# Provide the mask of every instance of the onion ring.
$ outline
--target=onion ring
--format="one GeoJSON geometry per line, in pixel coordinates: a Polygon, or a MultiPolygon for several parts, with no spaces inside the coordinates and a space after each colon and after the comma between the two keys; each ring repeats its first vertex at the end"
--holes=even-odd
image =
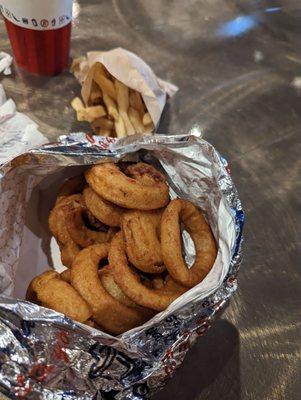
{"type": "MultiPolygon", "coordinates": [[[[102,284],[105,290],[113,297],[121,303],[129,307],[140,307],[127,297],[121,290],[115,282],[113,276],[111,268],[107,265],[100,270],[98,272],[99,277],[102,284]]],[[[69,268],[60,274],[61,279],[69,283],[71,282],[71,272],[69,268]]]]}
{"type": "Polygon", "coordinates": [[[70,201],[62,207],[65,213],[65,223],[70,236],[75,243],[82,247],[87,247],[94,244],[99,243],[103,243],[107,241],[107,232],[97,231],[92,230],[86,227],[85,223],[83,219],[83,213],[85,209],[83,201],[70,201]]]}
{"type": "Polygon", "coordinates": [[[60,278],[66,282],[69,283],[71,282],[71,274],[70,269],[68,269],[60,273],[60,278]]]}
{"type": "Polygon", "coordinates": [[[163,288],[165,283],[164,280],[161,275],[156,275],[158,276],[154,276],[151,282],[151,286],[150,287],[154,289],[159,289],[163,288]]]}
{"type": "Polygon", "coordinates": [[[124,170],[125,175],[137,180],[142,183],[146,185],[153,185],[154,181],[161,182],[166,182],[166,179],[164,175],[153,166],[149,164],[141,162],[140,162],[128,165],[121,166],[124,170]]]}
{"type": "Polygon", "coordinates": [[[102,269],[99,272],[100,281],[107,292],[113,297],[121,303],[129,307],[137,307],[139,306],[135,303],[123,293],[119,287],[116,283],[113,276],[112,269],[108,266],[107,266],[102,269]]]}
{"type": "Polygon", "coordinates": [[[109,252],[109,263],[113,271],[115,281],[122,291],[132,300],[139,305],[159,311],[166,309],[177,297],[182,294],[180,291],[167,291],[163,289],[151,289],[142,284],[139,275],[135,272],[133,268],[129,266],[125,250],[125,245],[121,231],[114,236],[111,242],[109,252]]]}
{"type": "Polygon", "coordinates": [[[88,228],[89,228],[96,231],[106,231],[108,227],[108,226],[103,223],[99,220],[90,212],[86,206],[85,207],[85,208],[83,216],[86,224],[88,228]]]}
{"type": "Polygon", "coordinates": [[[71,240],[70,241],[63,245],[59,244],[59,246],[61,253],[61,258],[62,264],[68,268],[70,268],[73,261],[75,257],[79,252],[81,249],[76,243],[71,240]]]}
{"type": "Polygon", "coordinates": [[[79,193],[83,190],[85,182],[84,178],[81,174],[80,176],[77,176],[67,179],[63,184],[59,190],[56,201],[56,204],[60,203],[60,201],[69,196],[75,194],[79,193]]]}
{"type": "Polygon", "coordinates": [[[170,275],[168,275],[164,278],[163,279],[162,275],[156,275],[150,282],[150,287],[154,289],[162,289],[162,291],[169,292],[176,292],[180,294],[181,294],[185,293],[188,289],[188,288],[181,285],[172,279],[170,275]]]}
{"type": "Polygon", "coordinates": [[[121,217],[124,211],[121,207],[109,202],[101,197],[95,192],[90,188],[88,187],[84,189],[83,194],[84,199],[87,209],[99,220],[108,226],[115,227],[120,225],[121,217]]]}
{"type": "Polygon", "coordinates": [[[100,281],[98,274],[98,265],[101,260],[106,258],[108,254],[108,244],[100,244],[87,247],[80,252],[76,257],[71,268],[71,285],[78,291],[91,307],[93,312],[93,319],[102,327],[109,332],[115,334],[120,334],[141,324],[147,320],[147,316],[139,309],[128,307],[118,301],[105,290],[100,281]]]}
{"type": "Polygon", "coordinates": [[[129,260],[135,267],[144,272],[149,273],[162,273],[165,269],[162,256],[161,245],[159,239],[159,233],[162,211],[163,210],[144,211],[136,210],[132,210],[125,213],[122,218],[122,230],[125,243],[126,252],[129,260]]]}
{"type": "Polygon", "coordinates": [[[33,280],[32,280],[29,285],[26,292],[25,298],[26,300],[38,305],[41,305],[41,303],[38,299],[36,293],[33,288],[33,280]]]}
{"type": "Polygon", "coordinates": [[[88,326],[93,328],[97,328],[97,327],[94,321],[90,319],[84,322],[84,324],[88,326]]]}
{"type": "Polygon", "coordinates": [[[60,244],[64,245],[71,240],[72,240],[66,226],[65,219],[65,212],[63,206],[67,205],[73,201],[81,201],[82,196],[80,194],[76,194],[66,197],[62,198],[58,204],[56,204],[54,208],[50,211],[48,222],[50,231],[60,244]]]}
{"type": "Polygon", "coordinates": [[[38,300],[42,303],[42,305],[64,314],[75,321],[84,322],[90,318],[92,314],[92,311],[86,302],[74,288],[68,283],[61,279],[59,274],[54,271],[47,271],[42,274],[34,278],[29,286],[36,295],[38,300]]]}
{"type": "Polygon", "coordinates": [[[76,194],[67,197],[61,198],[60,202],[56,204],[54,208],[51,211],[48,220],[49,228],[51,232],[56,239],[60,248],[62,264],[69,268],[76,254],[80,251],[80,247],[73,241],[70,235],[65,222],[65,212],[63,206],[68,204],[68,202],[82,199],[81,198],[81,195],[76,194]]]}
{"type": "Polygon", "coordinates": [[[115,227],[115,228],[110,227],[107,233],[107,242],[110,242],[116,233],[120,231],[119,229],[115,227]]]}
{"type": "Polygon", "coordinates": [[[180,284],[174,280],[172,279],[170,275],[168,275],[165,280],[163,288],[163,290],[167,292],[171,292],[175,291],[175,292],[183,294],[184,293],[188,290],[188,288],[180,284]]]}
{"type": "Polygon", "coordinates": [[[174,199],[168,205],[163,214],[161,221],[161,245],[164,262],[172,278],[184,286],[189,287],[193,287],[204,279],[211,269],[216,258],[217,252],[216,244],[210,227],[202,214],[194,204],[189,201],[180,199],[174,199]],[[188,269],[182,255],[182,241],[179,221],[181,220],[194,242],[196,253],[195,261],[192,267],[188,269]]]}
{"type": "MultiPolygon", "coordinates": [[[[163,207],[169,202],[169,192],[165,177],[152,166],[144,163],[140,163],[136,164],[135,169],[136,179],[128,176],[123,173],[116,164],[110,163],[102,163],[94,166],[86,172],[85,176],[88,183],[95,192],[100,196],[122,207],[133,209],[149,210],[163,207]]],[[[129,175],[132,171],[127,168],[129,175]]]]}

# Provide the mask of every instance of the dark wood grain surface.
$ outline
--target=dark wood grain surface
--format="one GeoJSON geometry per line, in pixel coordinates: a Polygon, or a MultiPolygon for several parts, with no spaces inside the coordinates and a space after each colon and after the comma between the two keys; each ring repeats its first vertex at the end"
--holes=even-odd
{"type": "MultiPolygon", "coordinates": [[[[79,56],[90,50],[98,50],[121,46],[134,51],[148,62],[160,77],[170,80],[181,88],[165,111],[159,131],[173,133],[187,132],[193,127],[200,129],[203,134],[228,160],[246,212],[244,259],[239,278],[239,289],[225,312],[205,337],[199,340],[166,388],[155,396],[155,400],[298,400],[301,396],[301,338],[300,227],[300,195],[301,75],[301,4],[299,0],[276,1],[202,0],[109,0],[74,1],[75,18],[72,41],[72,56],[79,56]]],[[[50,139],[55,139],[59,134],[88,129],[87,125],[77,123],[69,102],[79,91],[79,86],[69,72],[54,78],[32,78],[14,71],[14,75],[0,79],[7,92],[15,101],[19,110],[33,118],[50,139]]],[[[0,50],[11,51],[2,20],[0,26],[0,50]]]]}

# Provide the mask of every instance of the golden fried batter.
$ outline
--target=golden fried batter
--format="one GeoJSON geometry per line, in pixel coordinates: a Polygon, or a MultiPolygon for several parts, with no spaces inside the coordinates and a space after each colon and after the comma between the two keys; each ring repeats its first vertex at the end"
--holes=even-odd
{"type": "Polygon", "coordinates": [[[149,315],[143,310],[136,308],[128,307],[121,303],[113,297],[105,290],[100,281],[98,274],[98,265],[101,260],[106,258],[108,254],[108,244],[92,245],[84,249],[76,256],[71,268],[71,283],[87,302],[91,306],[93,313],[93,319],[102,327],[107,331],[114,334],[119,334],[140,325],[148,319],[149,315]]]}
{"type": "Polygon", "coordinates": [[[144,272],[149,273],[162,273],[165,269],[162,256],[161,246],[159,239],[159,233],[162,210],[146,211],[132,210],[125,213],[122,218],[122,230],[125,243],[126,252],[129,260],[135,267],[144,272]]]}
{"type": "Polygon", "coordinates": [[[94,166],[86,172],[85,176],[88,183],[93,190],[100,196],[113,203],[126,208],[133,209],[150,210],[160,208],[166,205],[169,200],[169,190],[164,176],[153,167],[147,164],[141,163],[136,164],[136,168],[135,172],[137,177],[133,178],[124,174],[115,163],[102,163],[94,166]]]}
{"type": "Polygon", "coordinates": [[[204,279],[211,269],[216,258],[217,252],[216,244],[211,229],[202,214],[194,204],[189,201],[180,199],[174,199],[168,205],[163,214],[161,222],[161,245],[164,262],[168,271],[174,280],[187,287],[193,287],[204,279]],[[182,254],[182,242],[180,224],[180,220],[184,225],[190,235],[194,243],[196,252],[196,257],[193,266],[190,268],[187,267],[182,254]]]}
{"type": "Polygon", "coordinates": [[[79,322],[83,322],[89,319],[92,315],[92,311],[86,302],[70,284],[61,279],[59,274],[54,271],[47,271],[33,279],[31,286],[32,290],[36,294],[38,301],[42,303],[46,307],[50,308],[58,312],[60,312],[73,319],[79,322]]]}
{"type": "Polygon", "coordinates": [[[113,271],[115,281],[124,293],[132,300],[136,303],[149,308],[159,311],[166,309],[176,298],[184,292],[179,291],[167,291],[163,289],[152,289],[145,286],[141,281],[139,276],[128,263],[125,250],[125,245],[121,233],[117,233],[112,240],[109,251],[109,263],[113,271]]]}
{"type": "Polygon", "coordinates": [[[100,197],[95,191],[88,187],[84,189],[83,194],[87,209],[99,220],[105,224],[109,226],[114,227],[120,226],[121,219],[124,209],[100,197]]]}

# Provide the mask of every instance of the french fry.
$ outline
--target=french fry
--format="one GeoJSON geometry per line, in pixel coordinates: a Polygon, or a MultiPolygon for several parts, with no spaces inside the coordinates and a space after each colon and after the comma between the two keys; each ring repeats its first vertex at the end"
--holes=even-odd
{"type": "Polygon", "coordinates": [[[112,131],[108,129],[102,129],[94,130],[93,128],[94,133],[99,136],[112,136],[112,131]]]}
{"type": "Polygon", "coordinates": [[[102,67],[100,63],[96,63],[94,69],[93,79],[101,89],[103,93],[107,93],[112,99],[116,100],[116,91],[114,85],[114,83],[106,77],[103,71],[102,67]]]}
{"type": "Polygon", "coordinates": [[[152,123],[152,120],[150,115],[149,112],[146,112],[144,115],[142,120],[143,124],[144,125],[148,125],[152,123]]]}
{"type": "Polygon", "coordinates": [[[120,111],[120,116],[122,117],[125,127],[127,135],[134,135],[136,133],[134,128],[131,122],[127,113],[123,111],[120,111]]]}
{"type": "Polygon", "coordinates": [[[103,100],[106,107],[109,115],[113,117],[115,121],[118,121],[119,119],[119,115],[115,101],[107,94],[104,91],[103,93],[103,100]]]}
{"type": "Polygon", "coordinates": [[[129,107],[129,88],[126,86],[121,82],[117,80],[115,80],[115,85],[117,100],[118,107],[119,111],[122,111],[127,112],[129,107]]]}
{"type": "Polygon", "coordinates": [[[88,63],[86,57],[81,57],[74,59],[71,66],[71,70],[76,78],[78,79],[81,84],[82,84],[85,79],[86,75],[87,76],[89,69],[88,63]]]}
{"type": "Polygon", "coordinates": [[[85,61],[86,59],[86,57],[82,56],[84,57],[79,57],[74,59],[72,62],[71,67],[71,71],[74,73],[79,71],[81,62],[85,61]]]}
{"type": "Polygon", "coordinates": [[[129,109],[129,117],[132,124],[133,125],[136,132],[137,133],[141,134],[145,132],[145,128],[142,123],[139,113],[135,108],[131,107],[129,109]]]}
{"type": "Polygon", "coordinates": [[[82,109],[84,109],[84,105],[82,101],[79,97],[75,97],[71,102],[71,104],[72,108],[76,111],[78,111],[82,109]]]}
{"type": "Polygon", "coordinates": [[[114,135],[113,136],[113,131],[109,130],[102,129],[98,128],[96,129],[92,128],[93,130],[93,134],[99,136],[109,136],[113,137],[114,135]]]}
{"type": "Polygon", "coordinates": [[[91,122],[92,128],[98,128],[102,129],[111,130],[114,128],[114,124],[112,121],[105,117],[100,117],[102,118],[98,118],[91,122]]]}
{"type": "Polygon", "coordinates": [[[89,99],[91,91],[91,87],[93,86],[93,79],[95,67],[95,65],[93,65],[89,70],[82,85],[81,94],[83,101],[86,106],[89,106],[89,99]]]}
{"type": "Polygon", "coordinates": [[[111,133],[112,135],[112,131],[108,129],[103,129],[101,130],[100,131],[100,135],[103,136],[112,136],[111,133]]]}
{"type": "Polygon", "coordinates": [[[91,123],[93,121],[98,118],[102,117],[106,115],[106,113],[105,109],[101,106],[94,106],[90,107],[87,107],[83,109],[78,110],[77,113],[77,117],[78,121],[86,121],[91,123]]]}
{"type": "Polygon", "coordinates": [[[134,90],[131,90],[130,93],[130,106],[135,109],[139,112],[141,118],[143,118],[144,115],[146,111],[146,108],[144,104],[140,93],[134,90]]]}
{"type": "Polygon", "coordinates": [[[126,135],[126,131],[125,127],[124,122],[121,116],[119,114],[119,118],[116,120],[115,121],[114,126],[115,124],[115,128],[116,134],[118,138],[125,137],[126,135]]]}
{"type": "Polygon", "coordinates": [[[118,111],[122,118],[125,126],[126,132],[129,136],[135,134],[135,130],[131,122],[127,113],[128,112],[129,104],[129,88],[126,86],[121,82],[116,79],[115,82],[115,86],[117,98],[118,111]]]}
{"type": "Polygon", "coordinates": [[[95,135],[100,135],[100,128],[96,127],[94,127],[91,125],[93,132],[95,135]]]}
{"type": "Polygon", "coordinates": [[[81,109],[77,111],[77,120],[80,121],[87,121],[86,116],[85,109],[81,109]]]}
{"type": "Polygon", "coordinates": [[[91,103],[91,105],[100,105],[102,102],[102,94],[101,90],[97,84],[93,81],[92,84],[91,90],[89,98],[89,103],[91,103]]]}
{"type": "Polygon", "coordinates": [[[155,127],[152,121],[150,124],[144,126],[144,133],[153,133],[155,129],[155,127]]]}

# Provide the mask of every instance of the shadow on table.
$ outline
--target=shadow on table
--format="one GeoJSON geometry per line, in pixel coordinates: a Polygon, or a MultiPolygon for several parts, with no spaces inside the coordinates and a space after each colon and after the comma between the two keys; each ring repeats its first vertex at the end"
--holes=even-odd
{"type": "MultiPolygon", "coordinates": [[[[49,81],[54,79],[54,77],[45,75],[45,76],[34,74],[32,74],[23,69],[16,66],[14,71],[13,72],[13,77],[16,78],[16,76],[27,86],[34,89],[38,89],[42,88],[49,83],[49,81]]],[[[65,76],[66,76],[67,72],[64,72],[60,75],[65,76]]]]}
{"type": "Polygon", "coordinates": [[[210,331],[203,337],[199,339],[189,352],[182,366],[176,373],[163,390],[153,396],[152,400],[221,400],[241,400],[240,381],[239,352],[239,336],[238,332],[234,326],[225,320],[217,320],[210,331]]]}
{"type": "Polygon", "coordinates": [[[167,102],[164,108],[157,131],[157,133],[167,134],[170,122],[171,115],[170,114],[170,104],[171,103],[167,102]]]}

